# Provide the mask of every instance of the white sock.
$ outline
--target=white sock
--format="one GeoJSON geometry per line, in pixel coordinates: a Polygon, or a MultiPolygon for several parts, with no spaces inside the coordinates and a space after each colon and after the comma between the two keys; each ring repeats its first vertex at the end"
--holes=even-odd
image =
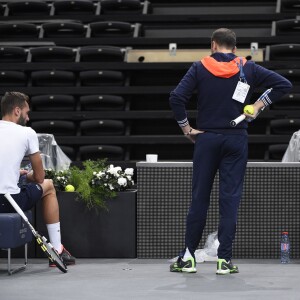
{"type": "Polygon", "coordinates": [[[187,247],[183,258],[184,262],[185,261],[189,258],[192,257],[192,256],[188,248],[187,247]]]}
{"type": "Polygon", "coordinates": [[[58,252],[59,253],[61,253],[62,249],[61,239],[60,226],[60,222],[56,223],[50,224],[46,224],[49,236],[50,242],[53,246],[58,252]]]}

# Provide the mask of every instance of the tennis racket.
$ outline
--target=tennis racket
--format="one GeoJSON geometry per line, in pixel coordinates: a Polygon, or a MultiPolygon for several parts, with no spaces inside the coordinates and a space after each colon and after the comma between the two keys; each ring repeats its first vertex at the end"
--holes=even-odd
{"type": "Polygon", "coordinates": [[[46,255],[56,266],[58,268],[63,272],[66,273],[67,271],[67,267],[60,257],[58,253],[51,244],[51,243],[47,242],[47,239],[39,234],[30,223],[28,219],[22,210],[19,206],[11,196],[11,195],[7,193],[4,195],[17,212],[23,219],[29,227],[41,248],[46,255]]]}
{"type": "MultiPolygon", "coordinates": [[[[246,115],[244,114],[242,114],[235,119],[231,121],[230,120],[230,124],[233,128],[234,127],[240,123],[244,120],[246,119],[246,115]]],[[[259,101],[264,98],[268,96],[267,95],[271,92],[272,88],[267,90],[259,97],[259,99],[255,102],[259,101]]],[[[251,119],[250,121],[251,121],[256,118],[264,109],[266,107],[263,107],[263,108],[259,110],[255,117],[255,118],[251,119]]]]}

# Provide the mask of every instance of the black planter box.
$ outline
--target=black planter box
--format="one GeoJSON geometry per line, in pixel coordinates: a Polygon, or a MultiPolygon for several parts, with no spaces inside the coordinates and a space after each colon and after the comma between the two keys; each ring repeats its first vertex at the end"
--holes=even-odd
{"type": "MultiPolygon", "coordinates": [[[[71,254],[78,258],[136,258],[136,190],[119,192],[116,198],[110,199],[107,202],[108,211],[102,210],[97,213],[93,210],[88,210],[83,202],[74,200],[76,193],[68,192],[60,192],[57,194],[59,203],[62,240],[62,243],[71,254]]],[[[40,202],[37,207],[36,222],[37,231],[48,237],[47,231],[42,217],[41,204],[40,202]]],[[[41,250],[37,246],[36,253],[36,257],[45,257],[41,250]]]]}

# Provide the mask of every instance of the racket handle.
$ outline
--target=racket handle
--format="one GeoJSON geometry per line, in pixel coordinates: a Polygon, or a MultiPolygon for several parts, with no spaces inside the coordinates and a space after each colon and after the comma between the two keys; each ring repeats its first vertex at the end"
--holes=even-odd
{"type": "Polygon", "coordinates": [[[9,193],[7,193],[4,195],[6,198],[14,208],[17,212],[24,220],[27,224],[28,220],[28,219],[22,210],[12,197],[9,193]]]}
{"type": "Polygon", "coordinates": [[[246,116],[243,114],[241,115],[235,119],[230,122],[230,124],[233,128],[234,127],[244,120],[245,120],[246,116]]]}

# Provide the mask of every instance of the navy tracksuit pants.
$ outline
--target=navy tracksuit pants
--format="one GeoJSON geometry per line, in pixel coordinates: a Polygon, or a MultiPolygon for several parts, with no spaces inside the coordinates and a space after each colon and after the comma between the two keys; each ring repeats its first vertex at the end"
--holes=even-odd
{"type": "Polygon", "coordinates": [[[194,150],[193,165],[192,200],[186,222],[186,230],[185,243],[189,250],[193,255],[199,244],[206,223],[207,213],[209,207],[211,190],[217,170],[219,170],[219,210],[220,216],[218,232],[218,239],[220,243],[218,250],[218,257],[228,260],[232,258],[232,245],[235,237],[238,209],[242,193],[244,177],[247,163],[248,151],[248,139],[247,135],[230,134],[223,134],[206,132],[197,136],[194,150]]]}

